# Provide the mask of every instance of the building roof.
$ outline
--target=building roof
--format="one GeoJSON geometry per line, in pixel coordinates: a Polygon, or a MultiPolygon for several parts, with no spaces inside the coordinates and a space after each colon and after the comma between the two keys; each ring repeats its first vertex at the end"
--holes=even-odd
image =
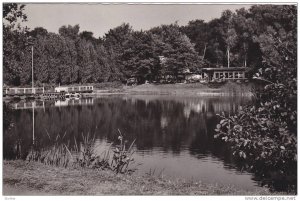
{"type": "Polygon", "coordinates": [[[60,88],[58,89],[67,88],[68,88],[68,86],[59,86],[54,88],[56,89],[60,88]]]}
{"type": "Polygon", "coordinates": [[[206,71],[246,71],[246,67],[228,67],[230,68],[226,67],[221,67],[223,68],[204,68],[201,70],[206,71]]]}

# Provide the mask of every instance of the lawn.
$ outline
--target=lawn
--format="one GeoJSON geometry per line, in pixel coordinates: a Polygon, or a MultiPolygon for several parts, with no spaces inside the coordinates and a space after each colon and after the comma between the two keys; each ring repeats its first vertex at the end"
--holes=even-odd
{"type": "Polygon", "coordinates": [[[262,190],[253,192],[246,191],[230,186],[204,184],[200,182],[179,180],[169,180],[162,177],[156,177],[148,175],[142,176],[136,174],[128,175],[116,174],[110,171],[106,171],[84,168],[66,168],[49,166],[36,162],[28,162],[21,160],[15,160],[13,161],[4,161],[3,168],[3,194],[6,195],[273,195],[267,189],[263,188],[262,190]]]}

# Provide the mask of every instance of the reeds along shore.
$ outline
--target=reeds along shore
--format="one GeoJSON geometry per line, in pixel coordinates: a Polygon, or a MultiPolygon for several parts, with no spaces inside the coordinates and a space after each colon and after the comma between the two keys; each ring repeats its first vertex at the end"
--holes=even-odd
{"type": "Polygon", "coordinates": [[[135,140],[128,146],[124,140],[122,133],[118,130],[118,144],[115,145],[111,144],[107,150],[100,154],[99,155],[95,149],[95,136],[91,137],[89,133],[86,136],[82,135],[82,142],[78,142],[74,137],[74,144],[72,147],[69,142],[67,143],[63,143],[64,136],[57,135],[55,139],[51,140],[50,135],[48,134],[50,145],[45,148],[40,148],[37,144],[33,145],[26,159],[28,161],[36,161],[48,165],[56,166],[61,167],[75,167],[90,168],[106,170],[110,170],[116,173],[132,173],[137,169],[131,167],[135,162],[133,157],[134,151],[134,144],[135,140]]]}

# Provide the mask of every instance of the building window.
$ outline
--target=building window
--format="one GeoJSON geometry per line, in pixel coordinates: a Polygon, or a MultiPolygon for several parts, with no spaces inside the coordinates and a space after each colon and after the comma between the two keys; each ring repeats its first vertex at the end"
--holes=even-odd
{"type": "Polygon", "coordinates": [[[225,75],[225,79],[228,79],[228,73],[226,71],[225,75]]]}
{"type": "Polygon", "coordinates": [[[231,72],[229,72],[229,79],[232,79],[233,77],[233,73],[231,72]]]}
{"type": "Polygon", "coordinates": [[[243,72],[239,72],[239,78],[244,78],[244,73],[243,72]]]}
{"type": "Polygon", "coordinates": [[[217,78],[218,80],[219,76],[219,72],[216,72],[215,74],[215,78],[217,78]]]}
{"type": "Polygon", "coordinates": [[[220,72],[220,77],[221,79],[225,77],[224,76],[223,72],[220,72]]]}
{"type": "Polygon", "coordinates": [[[234,72],[234,78],[239,78],[238,72],[234,72]]]}

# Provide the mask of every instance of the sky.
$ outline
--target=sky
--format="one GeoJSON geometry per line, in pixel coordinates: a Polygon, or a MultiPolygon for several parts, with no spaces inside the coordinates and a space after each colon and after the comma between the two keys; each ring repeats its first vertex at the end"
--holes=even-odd
{"type": "Polygon", "coordinates": [[[224,4],[215,4],[205,5],[195,4],[191,5],[185,4],[178,5],[170,4],[166,5],[142,4],[104,4],[96,3],[90,4],[68,3],[54,4],[36,3],[34,4],[26,4],[25,11],[28,17],[28,22],[24,23],[32,30],[36,27],[42,27],[46,29],[50,32],[58,33],[59,28],[64,25],[74,25],[79,24],[80,28],[80,31],[91,31],[94,33],[94,37],[101,37],[111,29],[120,25],[123,23],[129,23],[134,30],[147,30],[153,27],[163,24],[170,24],[178,21],[178,25],[186,25],[190,20],[200,19],[207,21],[221,16],[222,11],[229,9],[233,11],[243,7],[250,8],[250,5],[234,4],[236,5],[224,4]]]}

